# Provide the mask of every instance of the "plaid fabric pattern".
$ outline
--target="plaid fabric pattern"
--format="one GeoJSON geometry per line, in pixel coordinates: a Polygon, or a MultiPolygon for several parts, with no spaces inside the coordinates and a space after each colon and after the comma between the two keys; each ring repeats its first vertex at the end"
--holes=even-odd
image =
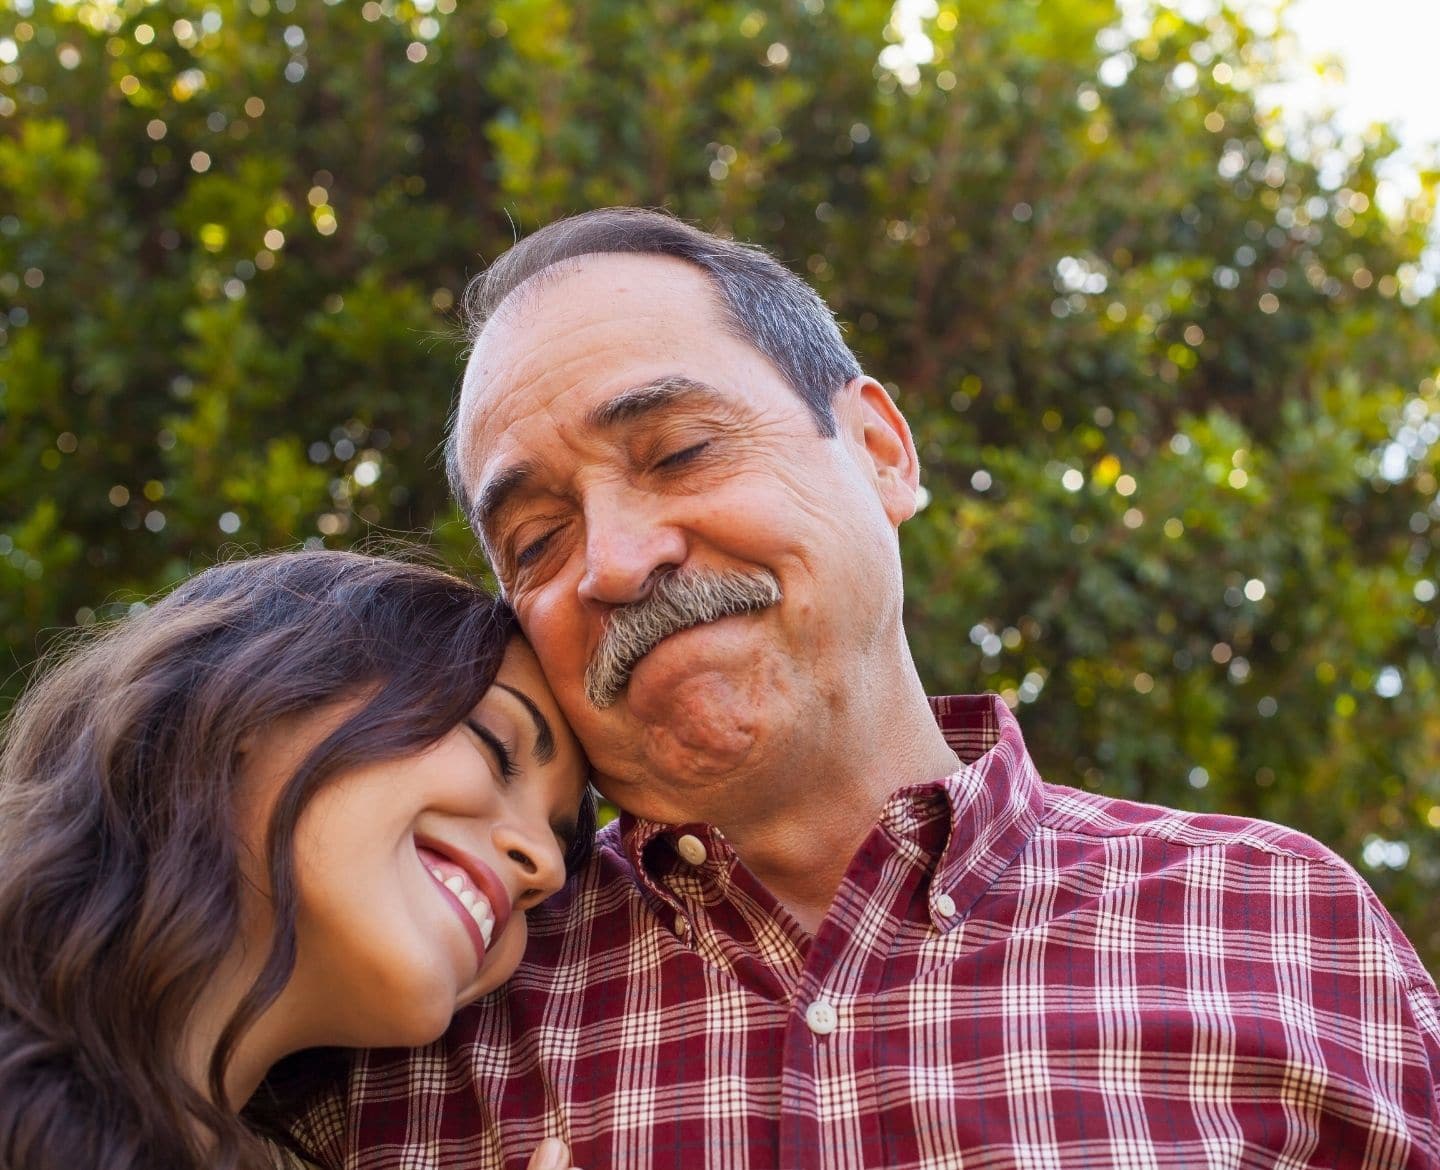
{"type": "Polygon", "coordinates": [[[853,861],[822,929],[810,938],[750,875],[713,828],[623,820],[603,831],[595,860],[567,891],[533,913],[527,962],[505,988],[460,1014],[442,1040],[422,1050],[361,1053],[349,1081],[296,1120],[296,1134],[328,1166],[404,1169],[522,1167],[542,1137],[564,1137],[579,1168],[883,1168],[1440,1167],[1440,1001],[1431,978],[1369,889],[1345,863],[1308,838],[1266,823],[1169,811],[1041,783],[1010,711],[992,695],[933,700],[938,720],[964,763],[950,778],[897,791],[853,861]],[[705,859],[692,865],[675,848],[684,833],[704,843],[705,859]]]}

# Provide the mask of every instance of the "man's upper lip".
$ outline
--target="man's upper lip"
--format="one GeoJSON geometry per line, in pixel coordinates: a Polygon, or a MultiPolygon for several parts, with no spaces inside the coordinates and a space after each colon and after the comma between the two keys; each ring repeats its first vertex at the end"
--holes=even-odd
{"type": "Polygon", "coordinates": [[[415,841],[417,845],[442,856],[462,869],[488,901],[495,918],[495,927],[491,935],[491,947],[500,936],[509,920],[512,908],[511,899],[503,883],[491,868],[479,858],[456,845],[416,834],[415,841]]]}

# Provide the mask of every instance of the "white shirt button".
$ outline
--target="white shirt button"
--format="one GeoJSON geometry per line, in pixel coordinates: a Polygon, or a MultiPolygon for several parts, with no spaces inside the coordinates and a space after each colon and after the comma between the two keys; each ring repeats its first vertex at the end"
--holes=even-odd
{"type": "Polygon", "coordinates": [[[688,833],[679,837],[676,846],[679,853],[683,860],[693,866],[699,866],[706,862],[708,855],[705,845],[699,837],[688,833]]]}
{"type": "Polygon", "coordinates": [[[830,1035],[836,1028],[838,1024],[838,1017],[835,1009],[828,1001],[818,1000],[810,1004],[806,1011],[806,1024],[815,1035],[830,1035]]]}
{"type": "Polygon", "coordinates": [[[943,917],[949,917],[954,915],[957,908],[954,899],[948,894],[942,893],[935,898],[935,908],[939,915],[943,917]]]}

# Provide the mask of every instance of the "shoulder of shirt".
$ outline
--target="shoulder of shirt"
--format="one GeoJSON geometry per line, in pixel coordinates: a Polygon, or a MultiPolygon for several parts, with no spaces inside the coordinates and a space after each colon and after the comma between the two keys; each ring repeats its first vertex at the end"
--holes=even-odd
{"type": "Polygon", "coordinates": [[[1249,849],[1281,857],[1349,868],[1343,860],[1316,840],[1300,832],[1263,820],[1221,814],[1195,813],[1084,791],[1062,785],[1043,783],[1044,805],[1039,826],[1056,833],[1078,836],[1155,838],[1188,849],[1223,847],[1249,849]]]}
{"type": "Polygon", "coordinates": [[[1044,782],[1044,805],[1039,830],[1061,836],[1103,838],[1146,838],[1163,842],[1185,852],[1214,851],[1253,865],[1297,865],[1326,873],[1331,896],[1350,898],[1361,904],[1361,913],[1396,966],[1396,973],[1408,987],[1434,988],[1434,983],[1410,944],[1367,883],[1350,864],[1320,842],[1300,832],[1272,822],[1231,815],[1187,812],[1044,782]]]}

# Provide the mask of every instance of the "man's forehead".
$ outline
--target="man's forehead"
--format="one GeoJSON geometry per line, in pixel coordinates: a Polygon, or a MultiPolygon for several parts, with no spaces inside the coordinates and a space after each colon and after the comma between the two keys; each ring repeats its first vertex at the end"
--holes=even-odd
{"type": "MultiPolygon", "coordinates": [[[[563,378],[553,378],[555,355],[563,346],[566,361],[585,356],[585,344],[575,339],[594,337],[597,352],[607,344],[616,349],[615,390],[625,389],[623,365],[638,347],[618,345],[615,331],[633,326],[639,315],[662,326],[667,320],[677,329],[691,328],[715,311],[714,292],[707,276],[694,266],[671,257],[605,254],[578,257],[550,267],[525,281],[506,297],[479,335],[466,366],[456,417],[457,454],[472,488],[489,445],[518,417],[548,406],[568,388],[563,378]]],[[[724,331],[722,320],[711,316],[714,329],[724,331]]]]}
{"type": "Polygon", "coordinates": [[[693,324],[698,321],[723,329],[724,316],[712,282],[702,270],[672,256],[603,253],[568,258],[531,275],[506,296],[481,330],[467,367],[467,393],[482,389],[483,375],[515,356],[512,351],[528,349],[527,343],[556,334],[569,337],[579,330],[608,322],[623,323],[642,313],[646,318],[693,324]]]}

